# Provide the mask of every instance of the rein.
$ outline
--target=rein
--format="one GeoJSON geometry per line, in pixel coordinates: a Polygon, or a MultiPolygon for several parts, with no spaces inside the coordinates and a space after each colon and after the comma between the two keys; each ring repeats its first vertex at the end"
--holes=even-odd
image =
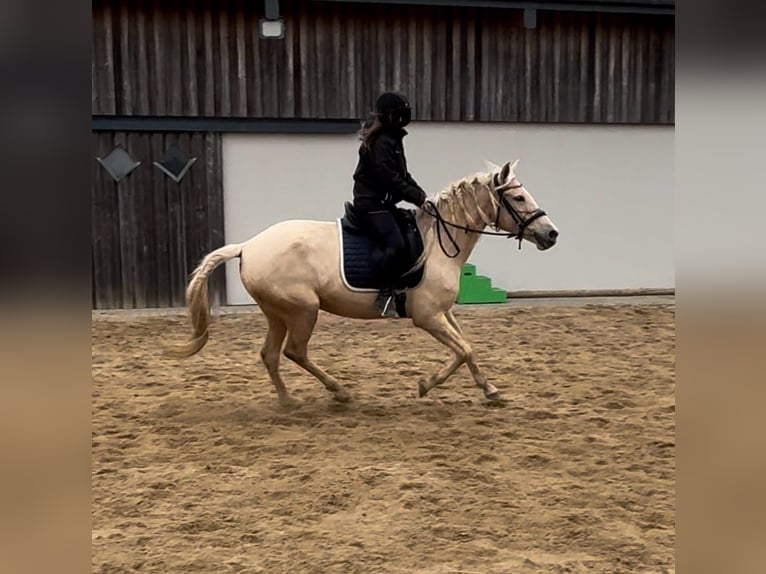
{"type": "Polygon", "coordinates": [[[501,210],[501,206],[505,208],[517,224],[519,228],[517,233],[502,232],[492,232],[460,225],[445,220],[434,203],[428,199],[421,209],[436,220],[436,229],[438,241],[443,253],[450,259],[456,258],[460,253],[460,248],[448,228],[451,227],[462,230],[467,233],[471,232],[483,235],[500,236],[508,238],[517,237],[519,242],[519,251],[522,244],[524,231],[532,222],[547,214],[541,209],[534,210],[528,219],[524,219],[507,200],[504,194],[506,190],[522,188],[522,184],[497,187],[497,173],[492,180],[491,191],[497,194],[498,204],[494,228],[498,229],[501,210]],[[455,250],[454,256],[448,253],[444,246],[441,233],[442,228],[455,250]]]}

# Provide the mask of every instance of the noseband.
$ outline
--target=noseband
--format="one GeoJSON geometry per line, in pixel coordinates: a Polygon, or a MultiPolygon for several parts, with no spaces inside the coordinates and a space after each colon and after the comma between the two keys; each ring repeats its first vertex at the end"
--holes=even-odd
{"type": "Polygon", "coordinates": [[[455,224],[444,220],[435,204],[429,200],[422,208],[424,212],[436,219],[436,228],[438,240],[443,253],[450,258],[454,258],[459,255],[460,249],[447,227],[451,227],[463,230],[467,233],[471,232],[483,235],[502,236],[509,238],[516,237],[519,242],[519,249],[521,249],[524,232],[529,225],[537,219],[546,215],[545,211],[539,208],[529,214],[526,219],[514,208],[504,195],[507,190],[522,188],[522,184],[514,185],[507,184],[499,186],[498,174],[495,174],[491,182],[491,193],[497,194],[497,211],[494,225],[494,229],[499,229],[499,221],[502,207],[508,212],[518,227],[518,231],[514,233],[502,233],[485,231],[455,224]],[[441,235],[442,226],[455,251],[454,255],[449,255],[444,247],[441,235]],[[432,210],[426,209],[426,205],[432,210]]]}

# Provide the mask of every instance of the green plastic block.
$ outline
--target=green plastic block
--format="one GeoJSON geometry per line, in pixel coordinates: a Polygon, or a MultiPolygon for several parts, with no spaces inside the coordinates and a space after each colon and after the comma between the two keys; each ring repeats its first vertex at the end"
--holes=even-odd
{"type": "Polygon", "coordinates": [[[485,303],[500,303],[507,302],[507,294],[505,290],[492,287],[490,278],[476,274],[476,267],[471,264],[465,264],[461,271],[457,303],[462,304],[485,303]]]}

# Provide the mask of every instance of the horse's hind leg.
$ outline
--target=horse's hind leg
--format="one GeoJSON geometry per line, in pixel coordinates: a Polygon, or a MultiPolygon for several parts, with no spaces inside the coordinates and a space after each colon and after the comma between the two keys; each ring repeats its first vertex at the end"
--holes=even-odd
{"type": "Polygon", "coordinates": [[[350,395],[338,382],[313,362],[308,356],[308,344],[318,317],[318,308],[308,310],[291,312],[288,324],[288,335],[284,353],[287,358],[291,360],[321,381],[326,388],[333,393],[336,400],[343,402],[350,400],[350,395]]]}
{"type": "Polygon", "coordinates": [[[264,344],[260,352],[260,355],[278,395],[280,403],[287,405],[292,402],[279,372],[279,366],[283,342],[287,333],[287,327],[282,320],[267,315],[268,325],[268,330],[264,344]]]}

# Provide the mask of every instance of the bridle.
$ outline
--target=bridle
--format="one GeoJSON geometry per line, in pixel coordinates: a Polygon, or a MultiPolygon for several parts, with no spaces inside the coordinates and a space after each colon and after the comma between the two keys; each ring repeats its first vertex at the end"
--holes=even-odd
{"type": "Polygon", "coordinates": [[[460,253],[460,249],[447,227],[451,227],[482,235],[501,236],[508,238],[517,237],[519,242],[519,249],[521,249],[524,231],[534,221],[546,215],[545,211],[539,208],[532,212],[525,219],[513,206],[505,196],[505,192],[523,187],[523,184],[511,185],[510,183],[499,185],[499,174],[495,173],[492,179],[490,187],[490,194],[496,194],[496,211],[495,222],[492,227],[499,230],[499,221],[501,213],[501,207],[507,211],[519,228],[516,233],[486,231],[463,226],[444,220],[435,204],[429,200],[423,206],[423,211],[436,219],[436,227],[439,244],[444,254],[449,258],[456,258],[460,253]],[[441,232],[442,226],[455,251],[454,255],[448,254],[442,241],[441,232]]]}

